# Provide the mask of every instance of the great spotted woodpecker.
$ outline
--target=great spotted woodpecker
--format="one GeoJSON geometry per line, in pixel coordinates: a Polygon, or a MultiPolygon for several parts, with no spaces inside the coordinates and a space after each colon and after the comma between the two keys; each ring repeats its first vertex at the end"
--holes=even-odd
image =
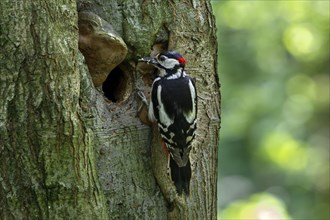
{"type": "Polygon", "coordinates": [[[161,136],[169,152],[169,165],[171,178],[175,185],[178,194],[182,196],[182,192],[189,196],[189,188],[191,176],[191,168],[189,155],[195,135],[197,111],[197,96],[195,84],[191,77],[187,75],[184,69],[186,61],[180,54],[175,51],[169,51],[159,54],[155,57],[146,57],[139,59],[139,62],[145,62],[159,68],[159,76],[153,82],[152,86],[151,99],[148,112],[149,119],[157,123],[161,136]]]}

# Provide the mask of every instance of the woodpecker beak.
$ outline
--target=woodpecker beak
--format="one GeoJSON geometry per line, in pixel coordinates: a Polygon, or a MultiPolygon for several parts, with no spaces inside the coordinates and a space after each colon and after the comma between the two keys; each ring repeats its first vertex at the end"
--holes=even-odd
{"type": "Polygon", "coordinates": [[[145,57],[140,59],[139,58],[138,62],[144,62],[148,64],[157,65],[158,63],[156,59],[151,57],[145,57]]]}

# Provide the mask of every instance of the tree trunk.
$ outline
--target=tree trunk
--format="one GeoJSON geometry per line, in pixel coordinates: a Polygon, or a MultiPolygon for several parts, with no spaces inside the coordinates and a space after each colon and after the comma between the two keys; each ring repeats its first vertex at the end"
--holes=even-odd
{"type": "Polygon", "coordinates": [[[20,3],[5,0],[0,3],[1,18],[0,35],[1,52],[0,58],[0,219],[32,218],[53,219],[216,219],[217,153],[220,112],[219,86],[216,69],[217,51],[214,19],[212,15],[210,2],[206,0],[196,1],[119,1],[92,0],[79,2],[69,1],[24,1],[20,3]],[[144,125],[137,115],[139,103],[135,93],[140,90],[149,92],[153,70],[136,64],[137,58],[151,54],[150,47],[156,52],[162,49],[173,49],[178,51],[188,60],[186,71],[196,79],[198,95],[198,113],[197,136],[191,153],[192,173],[190,197],[178,197],[167,173],[167,160],[161,149],[157,129],[144,125]]]}

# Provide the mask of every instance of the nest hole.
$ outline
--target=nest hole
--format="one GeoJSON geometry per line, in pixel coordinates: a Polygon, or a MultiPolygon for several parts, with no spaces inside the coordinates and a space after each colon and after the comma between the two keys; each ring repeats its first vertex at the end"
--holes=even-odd
{"type": "Polygon", "coordinates": [[[131,78],[128,73],[118,66],[112,70],[105,81],[102,86],[102,89],[106,98],[115,103],[123,101],[129,96],[131,88],[131,78]]]}

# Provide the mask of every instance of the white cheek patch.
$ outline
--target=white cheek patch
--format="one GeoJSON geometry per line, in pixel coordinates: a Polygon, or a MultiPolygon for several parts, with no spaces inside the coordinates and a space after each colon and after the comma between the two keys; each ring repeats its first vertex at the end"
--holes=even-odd
{"type": "Polygon", "coordinates": [[[175,59],[167,59],[159,64],[161,64],[161,65],[167,69],[173,69],[176,65],[180,65],[179,61],[175,59]]]}
{"type": "Polygon", "coordinates": [[[192,111],[186,112],[184,112],[184,115],[189,123],[191,124],[196,118],[196,105],[195,101],[196,97],[196,92],[191,80],[189,82],[189,87],[191,95],[191,100],[193,101],[192,106],[192,111]]]}

